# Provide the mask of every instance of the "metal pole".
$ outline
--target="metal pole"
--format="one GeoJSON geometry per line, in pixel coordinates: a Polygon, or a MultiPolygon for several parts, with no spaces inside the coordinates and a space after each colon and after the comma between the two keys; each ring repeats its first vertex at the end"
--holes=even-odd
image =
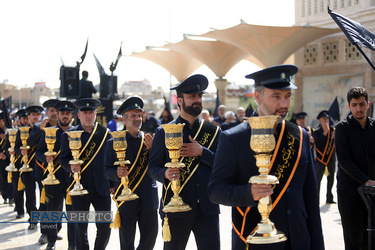
{"type": "Polygon", "coordinates": [[[368,214],[368,224],[367,228],[368,234],[368,249],[371,250],[374,248],[372,246],[375,241],[375,228],[373,228],[375,225],[374,213],[375,209],[374,205],[373,198],[375,194],[375,186],[360,186],[358,189],[359,193],[364,201],[367,208],[368,214]]]}
{"type": "Polygon", "coordinates": [[[356,46],[358,50],[359,50],[366,60],[375,71],[375,66],[372,62],[363,51],[360,46],[356,43],[355,44],[356,46]]]}

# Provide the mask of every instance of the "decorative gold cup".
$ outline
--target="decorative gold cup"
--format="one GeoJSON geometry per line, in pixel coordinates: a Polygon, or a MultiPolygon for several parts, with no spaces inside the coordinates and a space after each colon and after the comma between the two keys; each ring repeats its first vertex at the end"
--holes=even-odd
{"type": "MultiPolygon", "coordinates": [[[[169,157],[171,158],[171,162],[166,163],[165,166],[169,168],[180,168],[185,167],[185,164],[178,161],[180,154],[180,150],[183,144],[183,135],[182,130],[185,125],[184,123],[180,124],[167,124],[161,125],[165,132],[165,144],[169,152],[169,157]]],[[[171,184],[171,188],[174,194],[170,202],[162,209],[166,213],[183,212],[191,210],[191,208],[188,204],[184,203],[182,199],[179,195],[180,187],[181,187],[179,178],[178,180],[172,179],[171,184]]]]}
{"type": "MultiPolygon", "coordinates": [[[[276,123],[280,118],[280,116],[273,115],[271,116],[263,116],[247,118],[251,128],[250,148],[255,152],[256,164],[259,169],[260,175],[251,177],[248,183],[265,184],[269,184],[273,185],[278,184],[278,180],[276,176],[268,175],[268,170],[271,163],[272,152],[275,148],[276,144],[274,133],[274,130],[276,123]]],[[[256,244],[268,244],[281,242],[286,240],[287,238],[282,232],[277,230],[273,222],[269,218],[272,206],[272,201],[270,196],[259,199],[258,208],[262,218],[253,234],[249,235],[246,239],[247,243],[256,244]]]]}
{"type": "MultiPolygon", "coordinates": [[[[10,152],[14,152],[16,137],[18,130],[18,128],[10,128],[6,130],[9,135],[9,141],[11,146],[10,147],[8,150],[10,152]]],[[[15,165],[15,155],[13,154],[11,154],[10,159],[10,164],[4,169],[7,171],[13,172],[17,172],[18,170],[15,165]]]]}
{"type": "MultiPolygon", "coordinates": [[[[46,141],[48,151],[44,153],[47,156],[55,156],[57,153],[53,151],[54,149],[55,144],[56,140],[56,133],[59,128],[55,127],[46,127],[45,129],[44,127],[45,135],[45,143],[46,141]]],[[[60,182],[55,176],[53,172],[54,172],[54,166],[53,162],[49,162],[47,168],[49,173],[47,177],[41,182],[45,185],[56,185],[60,183],[60,182]]]]}
{"type": "MultiPolygon", "coordinates": [[[[69,148],[70,148],[72,152],[73,160],[69,160],[69,164],[74,165],[82,165],[83,161],[79,159],[79,152],[82,145],[81,140],[81,134],[85,131],[70,131],[65,133],[67,133],[68,134],[69,138],[69,148]]],[[[87,190],[83,188],[82,184],[80,182],[81,177],[81,173],[79,172],[75,172],[74,175],[74,179],[75,181],[74,188],[68,193],[72,196],[79,196],[88,194],[87,190]]]]}
{"type": "MultiPolygon", "coordinates": [[[[20,137],[22,141],[22,146],[19,148],[22,150],[29,150],[30,148],[31,147],[27,145],[27,140],[29,137],[29,135],[30,127],[29,127],[23,126],[25,127],[20,127],[20,137]]],[[[22,157],[23,165],[19,170],[21,172],[32,172],[33,170],[34,169],[30,167],[28,163],[28,156],[27,154],[22,157]]]]}
{"type": "MultiPolygon", "coordinates": [[[[110,132],[113,138],[113,147],[119,160],[114,163],[114,165],[119,165],[119,167],[126,167],[126,164],[130,164],[131,162],[129,160],[125,160],[126,154],[127,143],[126,139],[126,135],[127,131],[123,130],[124,131],[120,131],[110,132]]],[[[139,198],[139,196],[131,191],[132,190],[128,187],[129,181],[129,180],[128,176],[126,176],[121,178],[121,183],[123,187],[121,194],[115,199],[118,201],[129,201],[134,200],[139,198]]]]}

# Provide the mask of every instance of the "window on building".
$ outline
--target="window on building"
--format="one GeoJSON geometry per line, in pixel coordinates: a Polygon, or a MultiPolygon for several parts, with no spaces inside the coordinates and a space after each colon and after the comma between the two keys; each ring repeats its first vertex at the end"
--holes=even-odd
{"type": "Polygon", "coordinates": [[[317,14],[318,6],[318,1],[316,0],[314,0],[314,14],[317,14]]]}
{"type": "Polygon", "coordinates": [[[338,7],[338,2],[337,1],[339,0],[333,0],[333,9],[337,9],[338,7]]]}
{"type": "Polygon", "coordinates": [[[302,13],[302,17],[305,17],[306,15],[306,11],[305,0],[302,0],[302,6],[301,4],[302,9],[301,12],[302,13]]]}
{"type": "Polygon", "coordinates": [[[311,0],[306,0],[308,1],[307,4],[308,5],[307,8],[307,15],[310,16],[311,14],[311,0]]]}
{"type": "Polygon", "coordinates": [[[333,41],[331,42],[327,42],[322,44],[323,46],[323,62],[325,63],[329,63],[338,62],[339,60],[339,52],[338,41],[333,41]]]}
{"type": "Polygon", "coordinates": [[[359,0],[354,0],[354,2],[356,5],[359,4],[359,0]]]}
{"type": "Polygon", "coordinates": [[[347,38],[345,41],[345,60],[348,61],[352,61],[362,59],[362,55],[358,49],[357,50],[356,46],[351,43],[347,38]]]}
{"type": "Polygon", "coordinates": [[[320,12],[322,12],[323,13],[325,9],[324,2],[324,0],[321,0],[320,7],[320,12]]]}
{"type": "Polygon", "coordinates": [[[345,7],[345,0],[341,0],[341,4],[340,7],[343,8],[345,7]]]}
{"type": "Polygon", "coordinates": [[[309,45],[304,47],[304,65],[316,65],[317,63],[318,52],[317,51],[317,45],[309,45]]]}
{"type": "Polygon", "coordinates": [[[352,5],[352,0],[348,0],[348,4],[347,5],[348,7],[352,5]]]}

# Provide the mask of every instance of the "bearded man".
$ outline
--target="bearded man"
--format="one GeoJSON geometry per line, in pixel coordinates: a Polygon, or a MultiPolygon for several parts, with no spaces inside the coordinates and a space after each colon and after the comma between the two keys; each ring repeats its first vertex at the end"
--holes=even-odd
{"type": "Polygon", "coordinates": [[[185,164],[185,168],[166,168],[165,163],[170,162],[168,151],[165,145],[165,136],[176,136],[173,134],[166,134],[162,127],[157,128],[151,148],[149,164],[149,176],[164,184],[163,193],[161,198],[160,213],[161,217],[164,221],[163,231],[167,232],[166,228],[169,223],[171,238],[168,242],[164,234],[164,249],[185,249],[190,233],[193,231],[198,249],[220,249],[219,222],[219,206],[211,202],[208,197],[207,190],[208,181],[211,173],[215,153],[221,129],[208,121],[202,120],[199,116],[202,110],[202,96],[208,85],[208,81],[206,77],[202,75],[193,75],[188,78],[177,86],[170,90],[177,90],[177,102],[180,110],[180,114],[178,118],[171,122],[176,124],[180,123],[184,123],[183,132],[183,145],[180,152],[180,161],[185,164]],[[170,184],[172,180],[180,180],[181,186],[179,194],[184,202],[190,206],[191,210],[184,212],[173,212],[167,213],[163,212],[163,208],[169,203],[173,194],[170,184]]]}

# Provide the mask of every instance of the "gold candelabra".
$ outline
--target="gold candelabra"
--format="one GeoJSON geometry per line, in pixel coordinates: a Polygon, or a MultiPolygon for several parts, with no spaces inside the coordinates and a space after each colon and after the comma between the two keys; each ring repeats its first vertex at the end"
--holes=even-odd
{"type": "MultiPolygon", "coordinates": [[[[7,150],[10,152],[14,152],[16,137],[18,130],[18,128],[10,128],[6,130],[9,136],[10,148],[7,150]]],[[[17,172],[18,170],[15,165],[15,156],[16,155],[12,154],[10,156],[10,164],[4,169],[7,171],[13,172],[17,172]]]]}
{"type": "MultiPolygon", "coordinates": [[[[46,141],[48,151],[44,153],[47,156],[55,156],[57,153],[53,151],[54,149],[55,144],[56,140],[56,133],[59,128],[55,127],[46,127],[45,129],[44,127],[45,135],[45,143],[46,141]]],[[[47,168],[49,173],[47,177],[41,182],[45,185],[56,185],[60,183],[60,181],[55,177],[54,172],[54,166],[53,161],[49,162],[47,168]]]]}
{"type": "MultiPolygon", "coordinates": [[[[273,185],[278,184],[278,180],[276,176],[268,175],[268,171],[271,163],[272,152],[275,148],[276,144],[274,134],[274,130],[276,123],[281,117],[274,115],[272,116],[263,116],[247,118],[251,128],[250,148],[255,152],[256,164],[259,169],[260,175],[250,177],[249,183],[264,184],[268,184],[273,185]]],[[[273,222],[269,218],[272,206],[272,201],[270,196],[267,196],[260,199],[258,205],[258,210],[262,218],[258,224],[255,232],[247,237],[246,242],[254,244],[270,244],[285,241],[287,238],[282,232],[277,230],[273,222]]]]}
{"type": "MultiPolygon", "coordinates": [[[[30,127],[23,126],[25,127],[19,127],[20,131],[20,137],[22,141],[22,146],[19,148],[22,150],[29,150],[30,148],[31,147],[27,145],[27,140],[29,137],[29,135],[30,127]]],[[[33,168],[30,167],[28,163],[28,156],[26,153],[22,158],[23,163],[24,163],[22,167],[21,167],[19,171],[22,172],[29,172],[33,171],[33,168]]]]}
{"type": "MultiPolygon", "coordinates": [[[[180,150],[183,144],[183,127],[186,125],[183,123],[177,124],[167,124],[161,125],[165,132],[165,144],[169,152],[169,157],[171,158],[171,162],[166,163],[165,166],[169,168],[181,168],[185,166],[185,164],[178,161],[180,154],[180,150]]],[[[171,188],[174,194],[170,201],[163,209],[164,213],[172,212],[170,213],[179,212],[183,212],[191,210],[191,208],[188,204],[184,203],[182,199],[179,195],[180,187],[181,189],[180,179],[172,179],[171,184],[171,188]]]]}
{"type": "MultiPolygon", "coordinates": [[[[72,152],[73,160],[69,160],[69,164],[74,165],[82,165],[83,161],[79,159],[79,152],[82,145],[81,140],[81,134],[85,131],[68,131],[70,132],[65,132],[68,134],[69,138],[69,148],[70,148],[72,152]]],[[[75,181],[74,188],[68,193],[72,196],[79,196],[88,194],[87,190],[83,188],[82,184],[80,182],[81,177],[81,173],[79,170],[78,172],[74,172],[74,179],[75,181]]]]}
{"type": "MultiPolygon", "coordinates": [[[[115,161],[114,165],[119,165],[119,168],[125,168],[126,164],[130,164],[131,162],[129,160],[125,160],[126,156],[127,143],[126,139],[126,135],[127,131],[123,130],[124,131],[120,131],[110,132],[113,138],[113,147],[116,153],[117,157],[119,161],[115,161]]],[[[121,177],[121,183],[123,187],[121,194],[115,199],[118,201],[129,201],[134,200],[139,198],[137,194],[133,193],[129,187],[129,180],[128,176],[124,176],[126,177],[121,177]]]]}

